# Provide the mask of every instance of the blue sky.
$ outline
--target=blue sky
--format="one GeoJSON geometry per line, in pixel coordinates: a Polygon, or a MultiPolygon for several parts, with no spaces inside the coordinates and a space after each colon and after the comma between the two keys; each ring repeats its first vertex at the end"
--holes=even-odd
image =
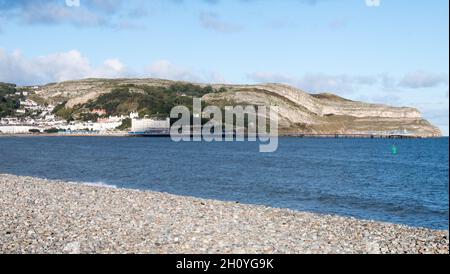
{"type": "Polygon", "coordinates": [[[449,20],[447,0],[416,1],[398,0],[370,0],[374,5],[370,5],[364,0],[104,0],[80,0],[77,7],[77,0],[0,0],[0,80],[20,84],[35,84],[90,77],[154,77],[202,82],[247,83],[270,82],[283,82],[310,92],[332,92],[351,99],[401,106],[417,107],[425,117],[437,125],[448,135],[449,81],[449,20]]]}

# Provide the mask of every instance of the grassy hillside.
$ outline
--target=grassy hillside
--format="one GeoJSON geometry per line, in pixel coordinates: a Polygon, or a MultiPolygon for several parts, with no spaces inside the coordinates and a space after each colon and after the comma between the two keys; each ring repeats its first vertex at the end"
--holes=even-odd
{"type": "Polygon", "coordinates": [[[101,109],[107,111],[105,116],[114,115],[127,115],[131,112],[138,112],[140,117],[148,116],[151,117],[168,117],[172,108],[179,105],[187,106],[192,111],[192,97],[200,98],[206,94],[218,92],[226,92],[226,89],[215,90],[210,86],[202,87],[198,85],[190,84],[176,83],[167,87],[149,86],[141,86],[131,85],[123,86],[113,89],[112,92],[101,95],[99,97],[84,104],[79,104],[71,108],[65,107],[65,102],[55,108],[54,113],[58,116],[67,120],[75,120],[94,121],[98,119],[99,115],[90,113],[96,109],[101,109]]]}
{"type": "Polygon", "coordinates": [[[0,118],[6,117],[7,116],[11,116],[15,114],[16,110],[20,107],[20,103],[17,97],[17,96],[14,95],[16,91],[16,87],[14,84],[0,83],[0,118]]]}

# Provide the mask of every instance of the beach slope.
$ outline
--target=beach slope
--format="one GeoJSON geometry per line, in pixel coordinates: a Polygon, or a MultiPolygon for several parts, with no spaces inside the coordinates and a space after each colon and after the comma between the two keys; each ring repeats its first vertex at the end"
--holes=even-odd
{"type": "Polygon", "coordinates": [[[357,220],[350,218],[306,213],[287,210],[178,196],[154,192],[147,192],[101,187],[0,174],[0,253],[270,253],[449,253],[448,231],[436,231],[383,223],[357,220]]]}

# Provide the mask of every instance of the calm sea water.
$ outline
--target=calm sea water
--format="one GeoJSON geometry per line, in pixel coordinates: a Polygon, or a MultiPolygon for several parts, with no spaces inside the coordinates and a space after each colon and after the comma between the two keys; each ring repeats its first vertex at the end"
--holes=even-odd
{"type": "Polygon", "coordinates": [[[449,158],[448,138],[423,140],[311,139],[281,138],[278,152],[270,154],[258,153],[258,143],[175,143],[166,138],[103,138],[43,137],[9,138],[0,138],[0,173],[34,176],[44,178],[114,185],[123,188],[161,191],[176,194],[265,205],[314,212],[336,214],[423,227],[448,230],[449,204],[449,158]],[[394,143],[398,148],[398,155],[392,155],[391,148],[394,143]]]}

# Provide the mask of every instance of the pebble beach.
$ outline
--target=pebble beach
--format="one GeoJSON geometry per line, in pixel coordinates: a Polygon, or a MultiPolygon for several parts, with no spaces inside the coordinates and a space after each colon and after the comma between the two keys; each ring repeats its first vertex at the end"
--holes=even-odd
{"type": "Polygon", "coordinates": [[[278,254],[331,253],[381,253],[386,254],[449,253],[449,231],[439,231],[344,217],[309,213],[251,205],[194,198],[155,192],[120,189],[10,175],[0,173],[0,253],[12,254],[83,253],[81,254],[136,253],[140,254],[205,253],[211,254],[248,253],[278,254]]]}

